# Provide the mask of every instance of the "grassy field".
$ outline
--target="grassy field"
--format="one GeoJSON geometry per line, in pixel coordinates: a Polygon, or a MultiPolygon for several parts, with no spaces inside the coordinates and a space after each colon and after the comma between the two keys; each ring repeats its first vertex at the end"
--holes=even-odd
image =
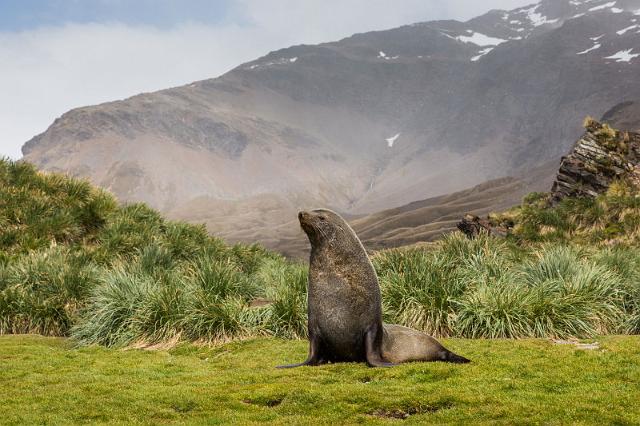
{"type": "Polygon", "coordinates": [[[270,422],[284,424],[423,423],[554,424],[640,424],[640,336],[610,336],[598,338],[599,349],[585,350],[544,340],[479,340],[449,339],[444,341],[451,349],[472,359],[472,364],[417,363],[388,369],[370,369],[363,365],[343,364],[278,371],[274,365],[302,360],[306,353],[306,342],[262,338],[207,348],[184,344],[169,350],[119,350],[96,347],[73,348],[68,339],[34,336],[0,336],[0,395],[3,424],[128,423],[187,423],[206,424],[270,422]]]}

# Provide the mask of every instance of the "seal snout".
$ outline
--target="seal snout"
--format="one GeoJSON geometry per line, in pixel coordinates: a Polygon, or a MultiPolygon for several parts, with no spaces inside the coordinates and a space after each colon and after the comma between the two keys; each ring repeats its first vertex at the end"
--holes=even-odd
{"type": "Polygon", "coordinates": [[[308,212],[304,211],[300,211],[298,214],[298,218],[301,224],[302,223],[306,221],[307,221],[310,215],[308,212]]]}

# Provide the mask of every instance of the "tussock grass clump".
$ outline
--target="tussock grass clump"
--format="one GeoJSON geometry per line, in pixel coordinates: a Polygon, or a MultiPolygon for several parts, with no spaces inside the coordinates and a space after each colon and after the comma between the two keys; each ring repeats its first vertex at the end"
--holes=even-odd
{"type": "Polygon", "coordinates": [[[588,337],[597,334],[606,334],[618,331],[623,315],[624,288],[619,277],[600,265],[594,264],[583,258],[577,250],[565,247],[549,247],[537,254],[536,259],[525,264],[522,268],[522,278],[529,291],[529,307],[532,324],[532,335],[538,337],[588,337]]]}
{"type": "Polygon", "coordinates": [[[474,240],[470,240],[455,232],[444,238],[435,250],[412,249],[405,251],[401,249],[380,254],[373,259],[379,272],[385,310],[386,320],[422,330],[438,336],[456,335],[457,308],[460,298],[470,290],[479,286],[507,280],[509,275],[508,262],[513,256],[505,242],[482,236],[474,240]]]}
{"type": "Polygon", "coordinates": [[[636,185],[627,181],[621,180],[613,183],[606,192],[595,198],[588,197],[563,199],[556,206],[550,206],[547,201],[550,194],[533,194],[525,198],[522,205],[515,208],[505,214],[514,219],[516,223],[512,237],[521,243],[532,242],[568,243],[583,244],[636,246],[640,245],[640,193],[636,185]]]}
{"type": "Polygon", "coordinates": [[[588,337],[598,334],[618,333],[633,330],[637,313],[637,286],[638,262],[627,260],[638,253],[630,249],[595,253],[570,246],[548,244],[525,251],[521,249],[515,250],[508,242],[483,236],[471,241],[459,234],[453,234],[443,240],[437,248],[431,251],[417,249],[392,251],[376,257],[376,264],[380,272],[386,320],[421,329],[438,336],[459,336],[475,338],[572,337],[588,337]],[[393,265],[389,265],[389,257],[394,259],[393,265]]]}
{"type": "Polygon", "coordinates": [[[131,343],[140,337],[139,320],[139,312],[155,285],[153,281],[147,275],[131,273],[121,266],[104,273],[101,278],[101,284],[95,288],[90,297],[84,312],[82,320],[73,330],[73,336],[80,344],[101,344],[107,346],[123,346],[131,343]]]}
{"type": "Polygon", "coordinates": [[[73,179],[60,175],[39,173],[32,165],[24,162],[15,162],[0,158],[0,250],[11,253],[25,253],[31,250],[45,249],[53,243],[73,243],[94,237],[95,232],[107,221],[107,216],[117,209],[117,205],[113,197],[91,185],[88,181],[73,179]]]}
{"type": "Polygon", "coordinates": [[[497,282],[492,285],[483,284],[468,292],[456,301],[457,316],[455,325],[457,334],[472,338],[523,338],[531,335],[529,303],[527,291],[516,283],[502,282],[497,282]]]}
{"type": "Polygon", "coordinates": [[[54,247],[43,251],[21,256],[14,262],[3,268],[0,274],[0,333],[37,333],[45,335],[66,335],[77,318],[79,308],[97,281],[98,269],[67,249],[54,247]]]}
{"type": "Polygon", "coordinates": [[[295,263],[287,263],[280,260],[271,260],[263,265],[258,274],[261,280],[265,285],[264,299],[269,304],[263,308],[258,308],[259,321],[258,326],[271,335],[287,338],[303,338],[307,336],[307,266],[295,263]]]}
{"type": "Polygon", "coordinates": [[[437,335],[450,335],[452,328],[452,313],[451,300],[463,293],[468,284],[457,276],[455,269],[456,265],[444,256],[438,256],[433,253],[414,251],[403,258],[402,266],[399,271],[386,271],[381,273],[380,278],[385,310],[385,318],[389,321],[393,321],[437,335]]]}
{"type": "Polygon", "coordinates": [[[198,260],[190,272],[186,288],[185,307],[185,315],[182,320],[182,325],[187,335],[191,338],[211,341],[229,339],[233,337],[248,335],[251,324],[248,308],[248,304],[257,294],[259,289],[255,282],[241,270],[240,266],[229,261],[212,261],[206,257],[198,260]]]}

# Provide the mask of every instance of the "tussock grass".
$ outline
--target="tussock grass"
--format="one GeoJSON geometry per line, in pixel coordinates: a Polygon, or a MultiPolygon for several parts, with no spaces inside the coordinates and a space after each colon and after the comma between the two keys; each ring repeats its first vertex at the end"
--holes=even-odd
{"type": "Polygon", "coordinates": [[[379,255],[375,259],[380,273],[383,298],[387,320],[397,322],[441,336],[457,336],[477,338],[570,337],[588,337],[600,334],[619,333],[632,330],[638,314],[637,297],[638,252],[632,249],[605,250],[592,252],[567,245],[545,245],[514,253],[508,242],[483,236],[471,241],[459,234],[452,234],[441,242],[440,247],[430,252],[414,250],[403,253],[392,252],[387,255],[394,259],[392,268],[385,252],[379,255]]]}
{"type": "Polygon", "coordinates": [[[97,268],[85,262],[66,248],[53,248],[33,253],[21,257],[19,262],[11,263],[0,271],[0,333],[39,333],[45,335],[64,335],[77,318],[79,308],[97,281],[97,268]]]}
{"type": "Polygon", "coordinates": [[[270,303],[264,308],[260,308],[258,326],[272,335],[287,338],[301,338],[307,336],[307,299],[306,295],[307,285],[307,270],[306,266],[294,263],[285,263],[281,261],[271,261],[264,264],[259,273],[261,280],[265,285],[264,299],[270,303]]]}
{"type": "MultiPolygon", "coordinates": [[[[111,196],[82,181],[58,175],[37,173],[31,165],[0,159],[0,334],[19,333],[72,336],[78,344],[114,346],[150,345],[183,340],[217,342],[259,336],[302,338],[307,334],[307,266],[291,262],[257,245],[229,245],[207,234],[205,227],[168,221],[144,204],[119,206],[111,196]]],[[[588,337],[597,334],[640,332],[640,252],[637,247],[640,222],[640,197],[629,185],[620,181],[599,199],[567,200],[550,209],[543,193],[528,196],[522,206],[504,214],[517,225],[514,237],[501,240],[484,236],[471,241],[455,233],[428,247],[387,250],[372,257],[380,278],[385,320],[420,329],[437,336],[459,336],[479,338],[588,337]]]]}
{"type": "Polygon", "coordinates": [[[552,208],[546,203],[550,194],[534,193],[525,198],[522,205],[500,215],[497,217],[508,217],[516,223],[512,237],[521,243],[530,242],[573,243],[581,245],[590,245],[609,246],[618,245],[638,247],[640,243],[640,192],[634,184],[626,181],[617,181],[612,184],[606,193],[594,198],[565,198],[552,208]]]}

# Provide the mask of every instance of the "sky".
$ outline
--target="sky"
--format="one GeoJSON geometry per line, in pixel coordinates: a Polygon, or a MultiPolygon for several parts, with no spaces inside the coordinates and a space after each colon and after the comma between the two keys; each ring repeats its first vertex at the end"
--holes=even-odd
{"type": "Polygon", "coordinates": [[[466,20],[492,9],[511,9],[535,2],[529,0],[207,0],[0,0],[0,156],[21,157],[20,147],[28,140],[42,132],[60,115],[73,108],[125,98],[139,93],[158,90],[218,76],[240,64],[264,55],[271,51],[297,44],[311,44],[341,39],[355,33],[391,28],[407,24],[438,19],[466,20]]]}

